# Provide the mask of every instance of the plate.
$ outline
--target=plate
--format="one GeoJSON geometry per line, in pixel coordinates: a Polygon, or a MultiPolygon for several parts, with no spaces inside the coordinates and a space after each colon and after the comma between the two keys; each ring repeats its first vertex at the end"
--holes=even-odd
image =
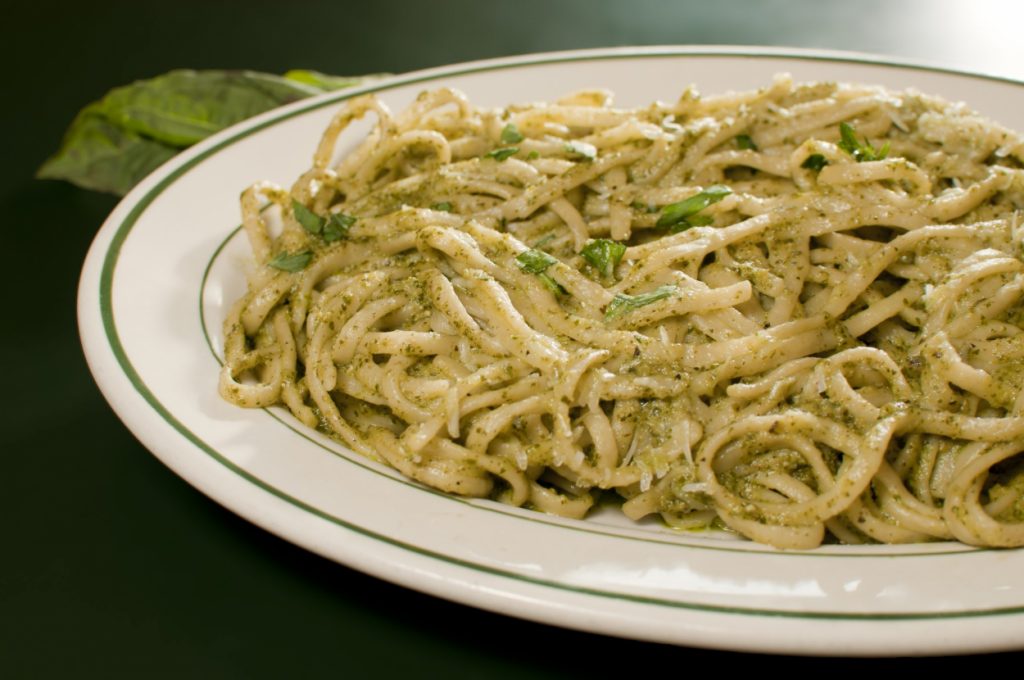
{"type": "Polygon", "coordinates": [[[598,86],[612,89],[620,106],[642,105],[654,99],[673,100],[689,83],[708,93],[765,86],[777,72],[789,72],[798,80],[859,81],[922,91],[961,101],[1011,127],[1024,130],[1024,85],[1016,82],[857,55],[762,48],[678,48],[674,47],[554,53],[464,64],[414,73],[362,88],[324,95],[263,114],[210,138],[158,169],[124,199],[98,233],[84,266],[79,291],[80,330],[89,365],[107,399],[131,431],[163,462],[202,492],[253,523],[314,552],[395,583],[496,612],[582,630],[661,642],[749,651],[843,655],[919,654],[1003,650],[1024,645],[1024,550],[980,550],[944,543],[915,546],[824,547],[811,552],[783,552],[739,541],[671,532],[654,523],[631,524],[609,512],[581,521],[559,519],[487,501],[458,499],[422,487],[297,424],[284,410],[241,410],[220,400],[216,390],[221,322],[229,304],[245,291],[241,273],[250,252],[238,230],[240,190],[263,178],[288,186],[308,166],[322,130],[342,100],[372,90],[394,109],[400,109],[424,89],[444,86],[462,89],[476,105],[497,106],[524,100],[550,100],[573,89],[598,86]]]}

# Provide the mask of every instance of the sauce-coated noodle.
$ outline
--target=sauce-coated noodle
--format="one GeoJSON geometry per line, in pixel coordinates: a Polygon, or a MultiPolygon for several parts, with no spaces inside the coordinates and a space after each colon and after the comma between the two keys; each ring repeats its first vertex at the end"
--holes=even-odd
{"type": "Polygon", "coordinates": [[[248,291],[226,319],[221,395],[242,407],[284,405],[301,421],[433,488],[583,518],[601,493],[618,493],[631,519],[658,513],[672,526],[695,529],[723,524],[748,538],[780,547],[811,548],[825,540],[901,542],[953,539],[977,545],[1024,546],[1024,267],[1019,209],[1024,205],[1024,144],[1021,137],[956,104],[912,92],[830,83],[796,84],[780,76],[765,89],[705,98],[688,89],[676,103],[620,110],[603,91],[581,91],[554,103],[479,110],[452,89],[426,92],[397,116],[372,95],[353,99],[333,118],[308,170],[289,191],[260,183],[242,194],[243,225],[255,255],[248,291]],[[350,121],[374,116],[372,132],[338,161],[334,147],[350,121]]]}

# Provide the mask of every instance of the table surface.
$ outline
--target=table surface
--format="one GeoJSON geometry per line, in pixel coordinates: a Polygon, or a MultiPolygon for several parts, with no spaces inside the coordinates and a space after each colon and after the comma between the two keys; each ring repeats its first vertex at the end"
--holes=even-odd
{"type": "MultiPolygon", "coordinates": [[[[720,0],[712,2],[557,0],[402,2],[202,2],[182,0],[173,3],[27,4],[19,21],[6,21],[1,42],[8,85],[2,115],[5,139],[0,198],[8,238],[4,274],[10,304],[1,335],[8,393],[2,410],[5,466],[0,504],[6,544],[0,559],[0,670],[6,677],[103,676],[305,677],[351,672],[354,677],[403,673],[455,677],[555,677],[601,673],[615,667],[685,671],[697,662],[823,669],[835,662],[822,659],[788,659],[663,646],[562,630],[482,612],[400,588],[309,554],[242,520],[197,492],[152,457],[122,425],[95,387],[81,353],[75,319],[76,282],[89,242],[117,199],[56,182],[33,180],[33,171],[54,149],[76,111],[112,87],[177,68],[247,68],[273,72],[302,67],[340,74],[400,72],[474,59],[541,51],[634,44],[761,44],[855,50],[908,58],[1024,79],[1024,43],[1016,33],[1024,11],[1007,2],[720,0]]],[[[887,661],[885,668],[928,670],[970,660],[887,661]]],[[[846,661],[844,668],[881,667],[879,660],[846,661]]]]}

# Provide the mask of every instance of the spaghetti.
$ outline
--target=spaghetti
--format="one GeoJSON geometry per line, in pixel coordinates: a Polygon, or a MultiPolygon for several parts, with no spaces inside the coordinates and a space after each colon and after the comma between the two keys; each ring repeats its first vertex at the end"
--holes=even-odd
{"type": "Polygon", "coordinates": [[[245,408],[284,404],[297,419],[431,487],[582,518],[601,495],[614,494],[630,518],[658,515],[678,529],[724,526],[757,541],[784,548],[811,548],[828,539],[847,543],[949,540],[988,546],[1024,546],[1024,267],[1020,210],[1024,203],[1024,140],[964,107],[917,93],[834,83],[796,84],[782,75],[761,90],[705,97],[688,88],[676,103],[617,109],[606,91],[581,91],[556,102],[481,110],[453,89],[426,92],[398,115],[373,96],[353,98],[331,121],[308,169],[289,191],[263,182],[242,193],[243,224],[255,258],[247,292],[228,313],[220,394],[245,408]],[[374,115],[373,131],[338,160],[338,139],[352,121],[374,115]]]}

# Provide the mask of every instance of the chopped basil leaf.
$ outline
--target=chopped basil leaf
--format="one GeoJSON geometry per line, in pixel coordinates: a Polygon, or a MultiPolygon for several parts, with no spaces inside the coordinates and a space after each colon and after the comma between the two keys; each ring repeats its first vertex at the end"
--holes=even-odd
{"type": "Polygon", "coordinates": [[[528,153],[527,157],[527,160],[534,160],[540,157],[540,154],[537,150],[533,150],[528,153]]]}
{"type": "Polygon", "coordinates": [[[451,212],[453,207],[451,203],[447,201],[442,201],[444,202],[439,202],[432,205],[431,208],[433,210],[447,212],[451,212]]]}
{"type": "MultiPolygon", "coordinates": [[[[668,205],[664,209],[656,224],[659,227],[675,227],[680,224],[679,229],[673,229],[674,232],[684,230],[692,226],[697,226],[691,218],[698,213],[709,206],[720,201],[726,196],[732,193],[729,188],[721,185],[714,185],[703,191],[682,201],[668,205]]],[[[706,225],[710,222],[702,222],[706,225]]]]}
{"type": "Polygon", "coordinates": [[[519,147],[506,147],[504,148],[497,148],[485,154],[485,158],[492,158],[500,162],[505,160],[510,157],[519,152],[519,147]]]}
{"type": "Polygon", "coordinates": [[[557,259],[545,252],[535,249],[531,249],[519,253],[516,257],[517,264],[523,271],[533,274],[538,274],[542,273],[549,267],[557,262],[557,259]]]}
{"type": "Polygon", "coordinates": [[[617,294],[607,308],[605,315],[606,321],[615,318],[627,312],[666,298],[674,294],[678,290],[674,284],[666,284],[646,293],[637,295],[617,294]]]}
{"type": "Polygon", "coordinates": [[[292,254],[285,252],[280,253],[269,261],[268,265],[277,269],[289,272],[297,272],[306,268],[312,259],[312,252],[308,250],[292,254]]]}
{"type": "Polygon", "coordinates": [[[626,250],[626,245],[612,240],[600,238],[590,242],[580,252],[581,256],[599,272],[603,277],[608,278],[612,277],[626,250]]]}
{"type": "Polygon", "coordinates": [[[303,227],[308,232],[315,235],[319,235],[322,232],[325,220],[313,212],[308,208],[297,200],[293,199],[292,203],[293,213],[296,219],[303,227]]]}
{"type": "Polygon", "coordinates": [[[758,147],[749,134],[740,134],[735,137],[735,141],[740,149],[757,151],[758,147]]]}
{"type": "Polygon", "coordinates": [[[564,150],[568,153],[579,156],[591,160],[595,159],[597,154],[597,149],[591,144],[577,141],[575,142],[571,142],[564,145],[564,150]]]}
{"type": "Polygon", "coordinates": [[[801,168],[819,171],[824,167],[829,164],[826,158],[821,154],[810,154],[801,164],[801,168]]]}
{"type": "Polygon", "coordinates": [[[339,213],[334,213],[329,219],[323,227],[322,236],[325,242],[330,243],[346,237],[350,228],[356,221],[356,217],[339,213]]]}
{"type": "Polygon", "coordinates": [[[566,294],[566,290],[548,274],[543,272],[552,265],[559,261],[548,253],[535,249],[531,249],[521,252],[516,258],[519,268],[525,272],[537,275],[542,284],[555,294],[566,294]]]}
{"type": "Polygon", "coordinates": [[[542,284],[552,292],[557,295],[562,294],[567,294],[567,290],[550,276],[545,273],[541,273],[537,275],[542,284]]]}
{"type": "Polygon", "coordinates": [[[708,215],[697,214],[685,219],[684,221],[672,227],[672,233],[678,233],[687,229],[687,228],[699,226],[707,226],[713,223],[714,219],[712,216],[708,215]]]}
{"type": "Polygon", "coordinates": [[[524,137],[513,123],[509,123],[501,130],[501,141],[505,144],[516,144],[522,141],[524,137]]]}
{"type": "Polygon", "coordinates": [[[865,137],[863,144],[857,140],[854,128],[846,122],[841,122],[839,127],[841,139],[838,146],[849,154],[858,162],[875,161],[884,159],[888,155],[889,147],[888,141],[883,145],[881,149],[876,150],[865,137]]]}

